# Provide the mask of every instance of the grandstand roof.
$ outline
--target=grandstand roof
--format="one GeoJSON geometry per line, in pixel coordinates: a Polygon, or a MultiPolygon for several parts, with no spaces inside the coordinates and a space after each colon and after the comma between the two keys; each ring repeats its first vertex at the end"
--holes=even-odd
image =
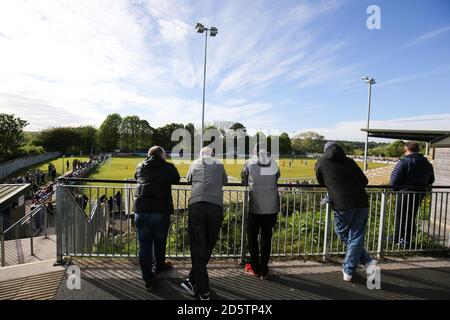
{"type": "Polygon", "coordinates": [[[450,134],[447,135],[434,140],[431,143],[433,148],[434,147],[442,148],[446,148],[450,147],[450,134]]]}
{"type": "Polygon", "coordinates": [[[1,185],[0,186],[0,211],[1,209],[6,207],[13,202],[20,196],[25,193],[31,188],[31,184],[14,184],[16,185],[8,184],[3,184],[1,185]]]}
{"type": "Polygon", "coordinates": [[[445,131],[423,130],[409,130],[387,129],[361,129],[361,131],[368,132],[369,137],[373,137],[390,139],[411,140],[427,142],[431,142],[437,139],[443,138],[447,135],[450,135],[450,131],[445,131]]]}

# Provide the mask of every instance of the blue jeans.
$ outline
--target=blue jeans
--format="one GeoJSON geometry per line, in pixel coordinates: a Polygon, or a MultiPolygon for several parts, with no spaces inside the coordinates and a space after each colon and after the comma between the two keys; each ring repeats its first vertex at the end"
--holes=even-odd
{"type": "Polygon", "coordinates": [[[365,235],[368,216],[368,208],[358,208],[334,212],[335,231],[341,241],[345,243],[347,247],[347,252],[344,260],[343,269],[346,274],[352,275],[357,268],[359,263],[364,264],[371,262],[372,258],[368,254],[364,246],[365,235]]]}
{"type": "Polygon", "coordinates": [[[153,260],[155,260],[157,270],[161,270],[164,267],[165,261],[166,241],[170,222],[170,217],[168,213],[135,213],[135,223],[137,230],[139,245],[139,261],[144,281],[150,281],[153,277],[153,269],[152,271],[153,260]]]}

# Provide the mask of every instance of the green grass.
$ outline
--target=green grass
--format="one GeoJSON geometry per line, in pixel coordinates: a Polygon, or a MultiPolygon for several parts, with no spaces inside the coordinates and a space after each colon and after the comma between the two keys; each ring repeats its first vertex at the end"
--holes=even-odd
{"type": "MultiPolygon", "coordinates": [[[[77,157],[64,157],[66,158],[61,157],[54,159],[45,161],[39,164],[29,167],[20,170],[9,176],[4,179],[7,180],[10,178],[25,175],[28,171],[32,170],[34,171],[38,169],[42,172],[48,174],[48,167],[49,163],[53,163],[55,165],[57,173],[57,177],[63,174],[63,172],[67,172],[66,167],[66,161],[69,160],[70,166],[70,170],[72,170],[72,163],[75,158],[82,161],[88,161],[88,156],[81,157],[83,158],[77,157]],[[63,168],[63,163],[64,165],[64,171],[63,168]]],[[[48,182],[48,175],[46,179],[48,182]]]]}
{"type": "MultiPolygon", "coordinates": [[[[145,158],[137,157],[113,157],[112,161],[108,161],[103,165],[94,173],[89,177],[96,179],[108,179],[121,180],[129,178],[134,178],[134,175],[137,164],[145,158]]],[[[279,159],[279,164],[282,178],[296,178],[313,177],[315,176],[314,167],[316,163],[316,159],[308,159],[306,165],[305,160],[299,159],[295,159],[291,167],[289,167],[289,161],[286,159],[279,159]]],[[[239,179],[243,164],[241,163],[228,163],[224,160],[225,169],[227,174],[239,179]]],[[[178,164],[175,165],[179,171],[181,176],[186,176],[190,164],[178,164]]],[[[369,163],[369,169],[385,166],[381,163],[369,163]]],[[[362,162],[357,162],[360,167],[362,167],[362,162]]]]}

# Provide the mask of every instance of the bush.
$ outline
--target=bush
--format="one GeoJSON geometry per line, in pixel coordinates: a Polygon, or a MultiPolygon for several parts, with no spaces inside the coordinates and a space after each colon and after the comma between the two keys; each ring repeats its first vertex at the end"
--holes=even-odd
{"type": "Polygon", "coordinates": [[[25,156],[30,155],[39,155],[45,153],[45,151],[43,147],[42,146],[38,146],[27,144],[20,149],[21,154],[25,156]]]}

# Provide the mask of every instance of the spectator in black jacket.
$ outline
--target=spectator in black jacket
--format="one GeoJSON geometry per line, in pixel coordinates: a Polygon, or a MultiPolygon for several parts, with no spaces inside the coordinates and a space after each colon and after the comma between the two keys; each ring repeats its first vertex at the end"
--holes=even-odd
{"type": "Polygon", "coordinates": [[[143,278],[147,290],[151,290],[153,277],[154,275],[152,268],[154,256],[156,266],[155,275],[158,275],[165,271],[170,270],[172,267],[169,263],[165,263],[165,256],[166,242],[170,221],[170,216],[173,212],[173,207],[171,185],[180,182],[180,177],[179,172],[173,164],[166,161],[166,154],[163,148],[158,146],[153,146],[148,152],[148,158],[138,165],[135,175],[137,182],[135,193],[134,212],[135,210],[135,224],[137,229],[139,244],[139,260],[143,278]]]}
{"type": "Polygon", "coordinates": [[[399,161],[392,172],[390,182],[395,191],[399,191],[396,197],[395,231],[394,240],[397,244],[406,246],[412,242],[415,234],[416,226],[415,221],[417,213],[422,201],[426,194],[426,192],[435,180],[433,167],[426,157],[419,154],[419,144],[416,142],[407,142],[405,145],[405,157],[399,161]]]}
{"type": "Polygon", "coordinates": [[[315,169],[316,173],[316,177],[319,184],[327,187],[329,196],[329,201],[334,211],[335,230],[338,237],[347,245],[347,251],[342,269],[344,281],[351,281],[353,274],[360,263],[367,269],[372,264],[376,264],[376,261],[371,258],[364,247],[364,241],[368,216],[368,198],[365,190],[368,180],[357,164],[351,159],[346,156],[342,148],[334,142],[329,142],[325,145],[324,152],[324,156],[317,161],[315,169]]]}

